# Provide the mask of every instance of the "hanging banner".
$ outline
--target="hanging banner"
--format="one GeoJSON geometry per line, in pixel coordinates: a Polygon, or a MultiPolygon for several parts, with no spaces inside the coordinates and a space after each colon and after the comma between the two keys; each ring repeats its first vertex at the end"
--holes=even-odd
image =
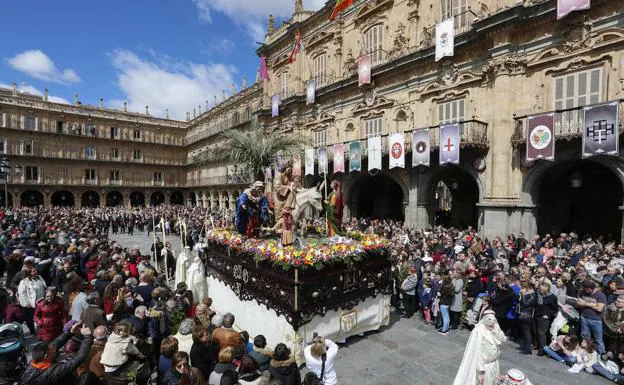
{"type": "Polygon", "coordinates": [[[372,54],[368,53],[363,55],[358,58],[358,68],[359,86],[371,83],[371,74],[372,60],[371,55],[372,54]]]}
{"type": "Polygon", "coordinates": [[[316,87],[314,79],[307,81],[306,88],[306,104],[311,105],[309,104],[314,104],[315,100],[315,87],[316,87]]]}
{"type": "Polygon", "coordinates": [[[293,175],[296,176],[301,177],[301,173],[302,167],[300,155],[298,156],[296,156],[293,163],[293,175]]]}
{"type": "Polygon", "coordinates": [[[454,55],[454,17],[450,17],[452,18],[447,19],[436,25],[436,37],[435,60],[436,62],[445,57],[454,55]]]}
{"type": "Polygon", "coordinates": [[[279,95],[273,95],[271,99],[272,105],[272,117],[277,117],[279,114],[279,95]]]}
{"type": "Polygon", "coordinates": [[[361,171],[361,148],[360,141],[354,141],[349,144],[349,172],[356,171],[361,171]]]}
{"type": "Polygon", "coordinates": [[[404,133],[394,133],[388,137],[389,153],[389,170],[396,167],[405,168],[405,144],[404,133]]]}
{"type": "Polygon", "coordinates": [[[451,124],[440,126],[440,140],[439,163],[440,165],[449,164],[460,164],[460,126],[458,122],[451,124]]]}
{"type": "Polygon", "coordinates": [[[344,158],[344,151],[345,147],[343,143],[338,143],[340,144],[335,144],[333,147],[333,171],[334,173],[341,172],[345,173],[344,158]]]}
{"type": "Polygon", "coordinates": [[[619,101],[611,103],[584,108],[584,130],[582,138],[583,147],[582,156],[584,158],[599,154],[608,155],[619,155],[619,101]]]}
{"type": "Polygon", "coordinates": [[[305,175],[314,175],[314,149],[306,149],[305,152],[305,175]]]}
{"type": "Polygon", "coordinates": [[[381,148],[381,136],[373,137],[368,138],[367,144],[368,152],[368,171],[371,171],[375,169],[380,170],[382,169],[381,148]]]}
{"type": "Polygon", "coordinates": [[[412,132],[412,168],[420,165],[430,166],[430,143],[429,128],[425,129],[417,130],[412,132]]]}
{"type": "Polygon", "coordinates": [[[574,11],[586,10],[590,8],[590,0],[557,0],[557,20],[561,19],[566,16],[570,13],[574,11]]]}
{"type": "Polygon", "coordinates": [[[552,113],[534,116],[530,116],[528,119],[528,125],[526,143],[526,158],[527,162],[539,159],[549,160],[553,161],[554,159],[555,148],[554,127],[554,114],[552,113]]]}
{"type": "Polygon", "coordinates": [[[327,174],[328,172],[328,151],[327,147],[323,147],[318,149],[318,158],[319,170],[319,174],[327,174]]]}

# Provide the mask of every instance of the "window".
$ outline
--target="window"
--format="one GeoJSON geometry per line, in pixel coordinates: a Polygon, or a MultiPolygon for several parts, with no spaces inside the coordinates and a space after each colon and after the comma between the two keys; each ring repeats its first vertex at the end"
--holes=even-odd
{"type": "Polygon", "coordinates": [[[36,130],[37,128],[37,119],[33,117],[27,117],[27,116],[23,118],[23,129],[30,130],[36,130]]]}
{"type": "Polygon", "coordinates": [[[26,166],[25,169],[25,177],[26,181],[38,181],[39,179],[39,172],[38,167],[32,166],[26,166]]]}
{"type": "Polygon", "coordinates": [[[322,129],[324,130],[319,130],[314,132],[314,143],[315,147],[321,147],[326,146],[327,140],[327,129],[322,129]]]}
{"type": "Polygon", "coordinates": [[[279,96],[280,100],[283,100],[289,97],[289,75],[287,72],[283,73],[279,76],[279,96]]]}
{"type": "Polygon", "coordinates": [[[366,31],[364,35],[364,48],[366,52],[371,54],[372,65],[375,65],[381,62],[383,58],[383,25],[375,25],[366,31]]]}
{"type": "Polygon", "coordinates": [[[555,82],[555,109],[560,110],[598,103],[602,101],[602,68],[598,68],[565,75],[554,78],[555,82]]]}
{"type": "Polygon", "coordinates": [[[95,137],[96,135],[96,129],[95,125],[91,124],[86,124],[85,127],[85,134],[91,136],[95,137]]]}
{"type": "Polygon", "coordinates": [[[326,81],[326,73],[325,75],[326,67],[326,54],[322,54],[315,57],[313,61],[313,69],[314,79],[317,87],[323,85],[326,81]]]}
{"type": "Polygon", "coordinates": [[[142,133],[141,130],[137,129],[133,130],[133,138],[136,140],[141,140],[142,133]]]}
{"type": "Polygon", "coordinates": [[[22,155],[32,155],[33,153],[33,140],[31,139],[26,139],[22,141],[22,155]]]}
{"type": "Polygon", "coordinates": [[[382,118],[380,117],[375,117],[377,118],[367,119],[365,122],[365,134],[367,138],[381,135],[382,131],[382,118]]]}
{"type": "Polygon", "coordinates": [[[8,154],[8,142],[7,138],[0,138],[0,154],[8,154]]]}
{"type": "Polygon", "coordinates": [[[95,169],[85,169],[85,180],[90,181],[92,181],[96,180],[96,173],[95,169]]]}
{"type": "Polygon", "coordinates": [[[68,125],[68,123],[64,121],[57,121],[56,128],[56,133],[58,134],[62,134],[67,133],[68,125]]]}
{"type": "Polygon", "coordinates": [[[160,172],[154,172],[153,177],[153,181],[156,183],[162,183],[163,179],[162,177],[162,173],[160,172]]]}
{"type": "Polygon", "coordinates": [[[134,150],[133,155],[133,159],[136,160],[140,160],[142,159],[142,155],[141,150],[134,150]]]}
{"type": "Polygon", "coordinates": [[[237,111],[233,113],[232,118],[232,126],[235,126],[239,124],[240,123],[240,119],[239,112],[237,111]]]}
{"type": "Polygon", "coordinates": [[[455,16],[455,29],[461,29],[469,26],[471,20],[469,19],[470,15],[467,11],[468,9],[467,0],[441,0],[441,20],[445,20],[451,17],[451,16],[455,16]]]}
{"type": "Polygon", "coordinates": [[[465,99],[460,99],[438,104],[438,110],[439,114],[438,119],[439,124],[445,124],[459,122],[464,120],[465,110],[465,99]]]}
{"type": "Polygon", "coordinates": [[[85,149],[85,154],[86,158],[90,159],[94,159],[95,157],[95,148],[92,146],[87,146],[85,149]]]}
{"type": "Polygon", "coordinates": [[[119,170],[110,170],[109,177],[109,181],[116,182],[120,181],[120,174],[119,170]]]}
{"type": "Polygon", "coordinates": [[[117,127],[110,127],[110,138],[113,139],[117,139],[119,136],[119,128],[117,127]]]}
{"type": "Polygon", "coordinates": [[[117,160],[120,158],[120,152],[118,148],[111,148],[110,153],[111,160],[112,159],[117,160]]]}
{"type": "Polygon", "coordinates": [[[244,117],[245,121],[249,121],[251,118],[251,107],[247,106],[245,110],[245,114],[244,117]]]}

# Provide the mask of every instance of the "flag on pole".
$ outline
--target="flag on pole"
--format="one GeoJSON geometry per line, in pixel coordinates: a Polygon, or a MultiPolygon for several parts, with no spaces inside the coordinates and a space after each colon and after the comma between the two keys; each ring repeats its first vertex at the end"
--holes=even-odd
{"type": "Polygon", "coordinates": [[[344,151],[345,147],[343,143],[338,143],[340,144],[335,144],[333,147],[333,171],[334,173],[341,172],[345,173],[344,156],[344,151]]]}
{"type": "Polygon", "coordinates": [[[439,128],[440,132],[439,138],[440,138],[439,160],[439,164],[442,165],[450,163],[453,164],[460,164],[460,127],[458,123],[454,123],[452,124],[444,125],[439,128]]]}
{"type": "Polygon", "coordinates": [[[358,68],[359,86],[366,84],[371,84],[371,75],[372,59],[370,53],[366,53],[358,58],[358,68]]]}
{"type": "Polygon", "coordinates": [[[389,153],[389,170],[396,167],[405,168],[405,154],[404,133],[394,133],[388,137],[389,153]]]}
{"type": "Polygon", "coordinates": [[[619,152],[619,102],[612,103],[593,106],[584,108],[584,129],[582,139],[583,148],[582,157],[584,158],[600,154],[617,156],[619,152]]]}
{"type": "Polygon", "coordinates": [[[528,162],[539,159],[554,161],[555,151],[554,120],[554,114],[552,113],[534,116],[530,116],[528,119],[526,154],[526,159],[528,162]]]}
{"type": "Polygon", "coordinates": [[[412,168],[420,165],[429,166],[430,164],[430,143],[429,128],[420,130],[416,130],[412,132],[412,168]]]}
{"type": "Polygon", "coordinates": [[[315,100],[315,89],[316,85],[314,79],[310,79],[306,84],[306,103],[307,105],[314,104],[315,100]]]}
{"type": "Polygon", "coordinates": [[[361,150],[360,141],[354,141],[349,144],[349,171],[361,171],[361,150]]]}
{"type": "Polygon", "coordinates": [[[261,58],[260,69],[260,80],[270,80],[267,66],[266,59],[263,55],[261,58]]]}
{"type": "Polygon", "coordinates": [[[303,52],[304,48],[302,36],[299,30],[297,30],[297,33],[295,41],[293,48],[289,57],[289,63],[291,63],[292,64],[295,60],[296,54],[300,52],[303,52]]]}
{"type": "Polygon", "coordinates": [[[436,38],[435,61],[438,61],[444,57],[454,55],[454,17],[450,17],[452,18],[447,19],[436,25],[436,38]]]}
{"type": "Polygon", "coordinates": [[[561,19],[566,16],[570,13],[574,11],[586,10],[590,8],[590,0],[557,0],[557,20],[561,19]]]}
{"type": "Polygon", "coordinates": [[[306,149],[305,152],[305,175],[314,175],[314,149],[306,149]]]}
{"type": "Polygon", "coordinates": [[[332,13],[330,16],[330,20],[335,20],[338,14],[349,7],[354,1],[355,0],[336,0],[336,4],[332,13]]]}
{"type": "Polygon", "coordinates": [[[375,169],[380,170],[382,169],[381,150],[381,136],[377,136],[368,138],[367,146],[368,148],[368,171],[371,171],[375,169]]]}
{"type": "Polygon", "coordinates": [[[277,117],[279,114],[279,95],[275,94],[277,95],[273,95],[271,99],[272,105],[272,117],[277,117]]]}

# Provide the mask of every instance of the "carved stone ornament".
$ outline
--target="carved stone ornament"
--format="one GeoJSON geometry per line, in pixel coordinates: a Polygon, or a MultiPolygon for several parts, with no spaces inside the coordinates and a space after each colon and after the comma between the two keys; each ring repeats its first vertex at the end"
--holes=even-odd
{"type": "Polygon", "coordinates": [[[387,107],[391,107],[395,102],[394,100],[388,99],[382,96],[377,96],[376,92],[372,89],[368,92],[373,92],[367,95],[366,92],[364,96],[364,101],[356,105],[356,106],[352,111],[353,115],[363,113],[375,109],[379,109],[381,110],[387,107]]]}
{"type": "Polygon", "coordinates": [[[578,17],[571,20],[570,21],[562,32],[562,36],[564,43],[562,47],[564,52],[571,52],[591,46],[591,36],[592,24],[587,17],[579,18],[578,17]]]}
{"type": "Polygon", "coordinates": [[[430,27],[423,27],[423,30],[421,34],[420,47],[422,49],[428,48],[428,47],[432,46],[433,42],[432,28],[430,27]]]}
{"type": "Polygon", "coordinates": [[[442,62],[440,70],[440,79],[444,85],[450,85],[454,83],[457,79],[458,75],[458,70],[457,65],[453,62],[449,60],[446,60],[442,62]]]}
{"type": "Polygon", "coordinates": [[[512,54],[494,58],[489,60],[484,68],[484,73],[488,80],[492,80],[499,75],[514,75],[526,73],[528,58],[523,54],[512,54]]]}
{"type": "Polygon", "coordinates": [[[358,64],[355,58],[353,56],[352,51],[349,47],[349,49],[346,56],[343,67],[343,75],[347,76],[351,76],[356,74],[358,71],[358,64]]]}
{"type": "Polygon", "coordinates": [[[409,38],[406,36],[405,27],[402,23],[398,23],[396,31],[395,29],[395,34],[393,42],[393,46],[389,53],[389,59],[395,59],[399,57],[404,56],[408,48],[409,38]]]}

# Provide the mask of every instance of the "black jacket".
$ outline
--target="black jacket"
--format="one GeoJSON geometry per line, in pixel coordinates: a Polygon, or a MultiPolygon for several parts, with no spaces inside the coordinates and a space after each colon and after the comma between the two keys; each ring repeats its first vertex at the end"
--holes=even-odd
{"type": "MultiPolygon", "coordinates": [[[[25,385],[40,385],[73,384],[72,372],[86,360],[89,354],[93,341],[92,335],[88,335],[83,338],[79,349],[77,353],[73,355],[65,357],[59,361],[53,364],[47,369],[41,369],[35,368],[32,364],[28,366],[22,376],[20,384],[25,385]]],[[[55,346],[58,351],[71,337],[71,333],[63,333],[51,343],[55,346]]]]}
{"type": "Polygon", "coordinates": [[[299,369],[296,363],[292,357],[290,359],[283,361],[279,361],[273,360],[271,361],[269,370],[271,377],[280,379],[284,385],[301,385],[301,379],[299,369]]]}
{"type": "Polygon", "coordinates": [[[209,378],[210,374],[214,369],[216,361],[214,355],[214,350],[211,344],[206,344],[194,342],[190,351],[190,359],[192,366],[200,370],[206,380],[209,378]]]}
{"type": "Polygon", "coordinates": [[[542,297],[541,301],[538,296],[537,301],[535,307],[535,311],[534,318],[545,316],[552,319],[556,316],[558,309],[558,304],[556,296],[550,293],[547,295],[542,297]],[[541,305],[539,302],[542,302],[541,305]]]}
{"type": "Polygon", "coordinates": [[[473,278],[475,279],[470,279],[467,284],[466,290],[468,299],[469,298],[476,298],[484,289],[483,284],[481,280],[477,278],[473,278]]]}
{"type": "Polygon", "coordinates": [[[511,309],[513,305],[513,294],[512,290],[507,287],[500,289],[502,288],[497,287],[494,292],[490,299],[490,303],[493,310],[495,311],[497,319],[506,319],[506,315],[511,309]]]}
{"type": "Polygon", "coordinates": [[[518,316],[523,315],[528,319],[531,319],[533,316],[535,305],[537,301],[537,293],[533,292],[529,294],[520,295],[520,299],[518,304],[519,310],[518,316]]]}

